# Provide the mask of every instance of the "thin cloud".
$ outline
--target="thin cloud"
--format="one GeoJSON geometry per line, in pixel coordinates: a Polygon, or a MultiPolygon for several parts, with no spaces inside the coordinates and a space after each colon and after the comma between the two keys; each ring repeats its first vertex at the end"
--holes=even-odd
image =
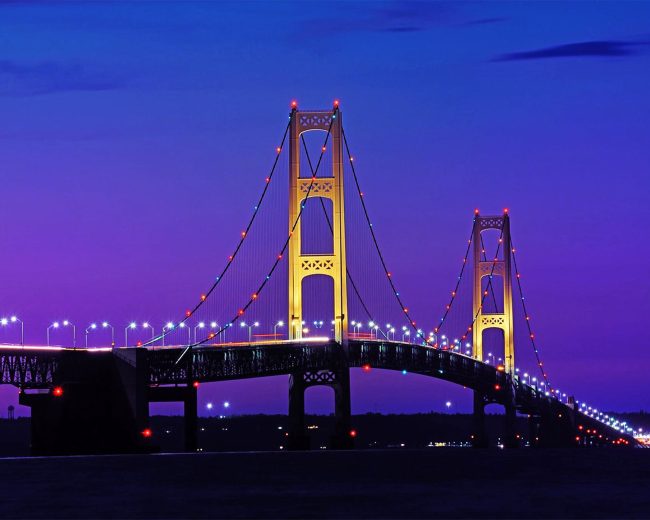
{"type": "Polygon", "coordinates": [[[317,18],[309,21],[298,35],[299,40],[311,39],[315,33],[321,36],[349,33],[410,33],[428,30],[435,26],[449,23],[454,14],[453,8],[444,3],[433,3],[405,0],[374,4],[370,7],[366,3],[353,4],[349,7],[346,17],[335,17],[317,18]]]}
{"type": "Polygon", "coordinates": [[[509,19],[505,17],[492,17],[490,18],[482,18],[468,21],[462,24],[462,25],[466,26],[470,26],[485,25],[505,22],[509,19]]]}
{"type": "Polygon", "coordinates": [[[102,91],[119,89],[124,87],[124,83],[117,78],[87,70],[84,66],[76,64],[64,64],[53,62],[44,62],[32,64],[26,64],[8,60],[0,60],[0,95],[9,96],[26,96],[41,95],[69,91],[102,91]]]}
{"type": "Polygon", "coordinates": [[[535,50],[505,54],[495,57],[492,61],[498,62],[509,61],[561,58],[580,57],[619,57],[632,55],[638,53],[637,47],[641,45],[649,45],[645,42],[611,41],[603,40],[605,41],[595,41],[575,43],[556,46],[535,50]]]}

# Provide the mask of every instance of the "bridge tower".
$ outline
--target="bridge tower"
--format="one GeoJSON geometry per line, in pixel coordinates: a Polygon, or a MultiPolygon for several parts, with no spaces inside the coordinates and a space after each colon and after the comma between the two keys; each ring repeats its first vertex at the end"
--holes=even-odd
{"type": "Polygon", "coordinates": [[[343,345],[346,341],[348,332],[346,260],[343,171],[342,120],[340,112],[336,106],[334,110],[304,111],[293,110],[290,129],[290,182],[289,205],[289,230],[292,234],[289,246],[289,339],[302,339],[302,283],[305,278],[316,275],[325,275],[331,277],[334,283],[334,302],[335,340],[343,345]],[[303,254],[302,249],[301,221],[294,227],[307,193],[311,197],[327,198],[332,201],[333,209],[332,221],[333,235],[333,249],[331,254],[303,254]],[[304,177],[300,176],[301,166],[300,162],[301,136],[305,132],[315,130],[329,131],[332,151],[332,176],[320,176],[313,180],[311,175],[304,177]]]}
{"type": "MultiPolygon", "coordinates": [[[[488,329],[499,329],[503,331],[504,343],[504,370],[511,381],[515,371],[512,295],[511,260],[511,243],[509,215],[506,210],[502,216],[480,216],[477,212],[473,232],[473,316],[475,320],[473,324],[473,354],[476,359],[483,361],[483,332],[488,329]],[[501,312],[485,313],[483,307],[487,294],[481,283],[486,276],[491,281],[496,275],[503,279],[503,308],[501,312]],[[484,258],[485,253],[481,233],[491,229],[500,230],[498,249],[501,253],[502,260],[498,258],[498,253],[492,258],[484,258]]],[[[489,403],[484,392],[474,391],[474,446],[487,448],[488,442],[485,424],[485,405],[489,403]]],[[[505,446],[516,447],[518,443],[516,436],[516,409],[513,386],[509,384],[507,388],[501,389],[505,394],[505,446]]]]}
{"type": "Polygon", "coordinates": [[[509,217],[506,210],[503,216],[488,216],[484,217],[477,214],[473,234],[473,263],[474,267],[473,286],[473,315],[476,319],[473,326],[473,349],[474,357],[483,361],[483,332],[488,329],[494,328],[503,330],[504,340],[504,362],[505,372],[512,376],[515,370],[512,297],[511,258],[511,242],[509,217]],[[482,280],[486,277],[492,278],[499,275],[503,280],[503,312],[483,313],[483,304],[486,298],[482,286],[482,280]],[[501,231],[500,246],[502,253],[502,259],[488,258],[483,261],[482,233],[489,229],[496,229],[501,231]]]}
{"type": "Polygon", "coordinates": [[[334,338],[341,348],[341,359],[329,369],[316,372],[295,372],[290,376],[289,389],[289,424],[288,449],[309,449],[309,440],[305,432],[304,393],[309,386],[322,385],[330,386],[334,390],[336,423],[331,447],[340,449],[352,447],[351,427],[350,379],[347,361],[348,312],[344,201],[342,123],[341,114],[336,103],[332,110],[299,111],[294,107],[291,116],[289,150],[290,155],[289,230],[291,237],[289,245],[288,297],[289,309],[288,339],[293,340],[302,340],[303,302],[303,280],[311,276],[324,275],[332,277],[334,289],[334,338]],[[308,193],[310,198],[325,198],[332,201],[332,224],[333,246],[330,254],[311,254],[303,252],[300,212],[308,193]],[[301,137],[303,133],[316,130],[330,132],[327,147],[332,149],[332,168],[331,175],[312,178],[312,174],[301,177],[301,137]]]}

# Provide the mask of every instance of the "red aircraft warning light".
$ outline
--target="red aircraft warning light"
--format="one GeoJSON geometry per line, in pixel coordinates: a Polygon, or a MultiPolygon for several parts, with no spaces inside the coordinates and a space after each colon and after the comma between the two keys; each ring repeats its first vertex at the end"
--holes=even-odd
{"type": "Polygon", "coordinates": [[[64,394],[63,389],[61,386],[55,386],[52,390],[52,395],[56,397],[60,397],[64,394]]]}
{"type": "Polygon", "coordinates": [[[152,430],[149,428],[145,428],[141,433],[141,434],[144,438],[148,438],[152,437],[152,430]]]}

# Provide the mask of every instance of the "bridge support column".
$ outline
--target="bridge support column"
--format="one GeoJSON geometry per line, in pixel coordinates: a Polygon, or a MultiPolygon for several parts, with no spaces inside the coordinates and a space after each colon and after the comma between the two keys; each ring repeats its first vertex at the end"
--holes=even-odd
{"type": "Polygon", "coordinates": [[[485,399],[482,393],[474,391],[473,414],[473,421],[472,444],[473,448],[487,448],[489,443],[486,426],[485,413],[485,399]]]}
{"type": "Polygon", "coordinates": [[[196,452],[198,445],[198,428],[197,405],[197,388],[192,384],[180,386],[172,386],[150,387],[148,390],[148,403],[155,402],[182,402],[184,409],[184,447],[187,452],[196,452]]]}
{"type": "Polygon", "coordinates": [[[333,370],[325,370],[314,372],[297,372],[290,375],[289,388],[289,423],[288,450],[306,450],[310,448],[309,439],[305,431],[304,393],[309,386],[329,386],[334,390],[335,408],[335,420],[334,431],[330,439],[330,449],[349,449],[353,447],[353,438],[351,430],[351,405],[349,367],[333,370]]]}
{"type": "Polygon", "coordinates": [[[184,427],[185,433],[184,437],[185,451],[188,452],[196,452],[198,447],[198,428],[197,405],[197,389],[194,385],[190,385],[187,389],[184,401],[184,427]]]}
{"type": "Polygon", "coordinates": [[[350,380],[349,369],[345,368],[337,372],[337,381],[333,386],[335,394],[335,415],[336,421],[334,433],[331,440],[331,447],[334,449],[349,449],[353,448],[353,439],[351,427],[351,411],[350,380]]]}
{"type": "Polygon", "coordinates": [[[297,372],[290,375],[289,384],[289,423],[288,450],[309,450],[309,439],[305,432],[304,394],[306,389],[304,372],[297,372]]]}
{"type": "Polygon", "coordinates": [[[516,421],[516,407],[513,398],[513,401],[505,405],[505,415],[504,417],[505,421],[504,436],[505,434],[504,444],[505,448],[516,448],[520,447],[520,442],[517,436],[516,421]]]}

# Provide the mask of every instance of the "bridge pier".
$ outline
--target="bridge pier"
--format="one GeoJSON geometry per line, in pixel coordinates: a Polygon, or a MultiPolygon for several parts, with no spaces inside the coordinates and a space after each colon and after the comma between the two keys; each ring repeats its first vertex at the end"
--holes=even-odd
{"type": "Polygon", "coordinates": [[[330,448],[335,449],[349,449],[353,447],[353,434],[351,430],[351,408],[349,368],[333,370],[324,370],[313,372],[296,372],[291,374],[289,384],[289,423],[288,450],[308,450],[310,446],[310,441],[305,429],[304,395],[307,388],[311,386],[329,386],[334,389],[335,412],[335,420],[334,431],[330,439],[330,448]]]}
{"type": "Polygon", "coordinates": [[[109,352],[67,351],[62,353],[53,377],[51,389],[33,390],[20,390],[19,403],[31,407],[31,454],[36,455],[58,455],[151,452],[150,439],[142,435],[142,404],[144,400],[143,374],[109,352]]]}
{"type": "Polygon", "coordinates": [[[478,391],[474,391],[473,408],[473,427],[471,439],[473,448],[487,448],[489,443],[486,426],[485,413],[485,407],[486,403],[484,395],[478,391]]]}
{"type": "Polygon", "coordinates": [[[195,452],[198,447],[198,425],[197,402],[197,388],[192,384],[180,386],[152,387],[148,389],[148,402],[182,402],[184,410],[184,447],[186,452],[195,452]]]}
{"type": "Polygon", "coordinates": [[[513,400],[505,405],[505,414],[504,447],[511,449],[520,447],[520,441],[517,434],[516,423],[516,407],[513,396],[513,400]]]}

